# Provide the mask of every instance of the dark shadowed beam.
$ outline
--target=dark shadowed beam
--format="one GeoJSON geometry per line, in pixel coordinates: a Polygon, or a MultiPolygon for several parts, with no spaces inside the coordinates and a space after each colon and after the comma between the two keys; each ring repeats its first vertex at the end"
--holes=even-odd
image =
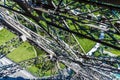
{"type": "MultiPolygon", "coordinates": [[[[112,47],[112,48],[120,50],[120,47],[110,44],[100,40],[91,38],[91,37],[85,35],[74,31],[72,30],[67,29],[60,26],[56,24],[45,20],[45,22],[48,24],[53,26],[51,27],[55,27],[69,32],[77,35],[77,36],[81,36],[88,39],[102,44],[105,45],[112,47]]],[[[39,23],[40,19],[40,18],[32,15],[30,11],[27,9],[29,9],[25,2],[24,2],[21,0],[12,0],[15,2],[25,11],[26,15],[24,16],[26,16],[33,19],[34,21],[35,19],[35,21],[38,25],[42,25],[39,23]]],[[[43,27],[42,26],[43,30],[45,30],[45,31],[47,30],[43,27]]],[[[47,33],[51,36],[52,38],[51,34],[47,33]]],[[[78,1],[80,0],[76,0],[78,1]]],[[[87,0],[85,0],[85,1],[86,1],[87,0]]]]}
{"type": "MultiPolygon", "coordinates": [[[[14,10],[8,7],[0,5],[2,7],[6,8],[7,9],[17,12],[18,13],[23,15],[29,17],[28,15],[26,15],[18,11],[14,10]]],[[[77,32],[72,32],[71,30],[70,32],[75,33],[76,35],[78,35],[78,36],[82,36],[86,38],[86,36],[82,35],[80,33],[77,33],[77,32]]],[[[57,26],[57,28],[60,28],[61,29],[63,27],[57,26]]],[[[70,31],[65,28],[65,31],[70,31]]],[[[52,24],[50,23],[51,25],[53,25],[53,23],[52,24]]],[[[99,43],[99,40],[98,40],[99,43]]],[[[30,17],[31,18],[31,17],[30,17]]],[[[55,27],[56,27],[56,26],[55,27]]],[[[63,29],[64,30],[64,29],[63,29]]],[[[104,43],[103,44],[104,44],[104,43]]],[[[107,45],[107,44],[106,45],[107,45]]]]}
{"type": "MultiPolygon", "coordinates": [[[[102,3],[102,2],[100,2],[99,0],[98,1],[92,1],[92,0],[74,0],[74,1],[80,2],[80,3],[86,3],[86,4],[96,5],[101,7],[109,8],[109,9],[115,9],[115,10],[119,10],[120,11],[120,6],[113,4],[102,3]],[[99,2],[98,1],[99,1],[99,2]]],[[[114,0],[113,0],[115,2],[114,0]]],[[[102,0],[101,1],[102,1],[102,0]]]]}
{"type": "Polygon", "coordinates": [[[15,2],[25,11],[23,12],[25,15],[26,16],[30,18],[31,18],[37,22],[40,21],[40,18],[37,17],[32,15],[32,10],[31,12],[32,9],[25,1],[21,0],[12,0],[15,2]]]}
{"type": "Polygon", "coordinates": [[[118,5],[120,5],[120,0],[97,0],[100,2],[113,4],[118,5]]]}

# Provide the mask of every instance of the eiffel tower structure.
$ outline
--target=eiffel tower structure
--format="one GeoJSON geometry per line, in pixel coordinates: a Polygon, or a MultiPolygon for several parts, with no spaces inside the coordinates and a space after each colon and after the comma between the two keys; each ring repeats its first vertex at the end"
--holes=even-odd
{"type": "MultiPolygon", "coordinates": [[[[119,6],[120,2],[119,0],[115,1],[111,0],[81,0],[83,1],[77,0],[1,0],[0,3],[0,21],[1,25],[3,25],[9,30],[17,35],[17,38],[11,40],[14,40],[19,43],[18,46],[13,46],[17,44],[13,44],[12,48],[7,44],[0,46],[0,51],[4,53],[6,49],[3,48],[8,48],[8,52],[6,52],[6,54],[0,54],[1,58],[1,59],[10,53],[12,49],[16,48],[25,40],[26,40],[31,44],[37,47],[45,52],[46,53],[42,56],[37,56],[33,58],[23,61],[17,63],[13,63],[3,66],[0,67],[0,73],[1,77],[7,76],[6,72],[4,71],[10,72],[15,69],[15,74],[18,70],[18,69],[14,68],[15,66],[19,66],[19,71],[21,69],[26,68],[32,65],[36,65],[42,70],[38,73],[44,74],[53,67],[55,67],[55,71],[51,71],[51,75],[47,76],[41,75],[41,77],[34,77],[37,79],[65,80],[117,80],[116,74],[120,74],[120,67],[119,69],[120,62],[120,58],[117,56],[112,56],[112,54],[111,53],[106,51],[106,53],[111,54],[108,56],[95,56],[94,53],[99,49],[101,53],[101,54],[105,52],[102,49],[104,49],[100,46],[102,45],[106,47],[109,47],[118,51],[120,50],[120,4],[119,6]],[[86,51],[83,47],[79,41],[79,39],[87,39],[91,41],[96,43],[96,44],[90,51],[86,52],[86,51]],[[60,65],[62,64],[66,67],[63,67],[63,69],[60,65]],[[29,28],[30,25],[33,29],[29,28]],[[11,69],[7,68],[11,67],[11,69]]],[[[82,42],[87,46],[91,44],[90,43],[86,43],[82,42]]]]}

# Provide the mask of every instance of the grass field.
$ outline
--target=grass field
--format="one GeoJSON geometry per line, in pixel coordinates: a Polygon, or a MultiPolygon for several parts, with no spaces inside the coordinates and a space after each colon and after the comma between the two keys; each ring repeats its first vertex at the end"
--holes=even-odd
{"type": "Polygon", "coordinates": [[[93,48],[96,42],[94,42],[90,40],[83,38],[79,38],[77,37],[78,40],[81,46],[82,46],[86,53],[92,49],[92,46],[93,48]]]}
{"type": "Polygon", "coordinates": [[[6,42],[10,40],[16,36],[16,35],[12,33],[6,29],[2,29],[0,32],[0,45],[1,45],[6,42]]]}
{"type": "Polygon", "coordinates": [[[38,71],[39,69],[35,66],[31,66],[26,69],[31,73],[36,76],[37,75],[38,77],[38,71]]]}
{"type": "Polygon", "coordinates": [[[112,48],[105,50],[108,51],[118,56],[120,56],[120,51],[115,49],[110,49],[112,48]]]}
{"type": "Polygon", "coordinates": [[[17,62],[29,59],[35,57],[34,47],[29,44],[28,42],[24,42],[23,44],[19,46],[19,47],[9,54],[8,53],[7,57],[16,62],[17,62]]]}

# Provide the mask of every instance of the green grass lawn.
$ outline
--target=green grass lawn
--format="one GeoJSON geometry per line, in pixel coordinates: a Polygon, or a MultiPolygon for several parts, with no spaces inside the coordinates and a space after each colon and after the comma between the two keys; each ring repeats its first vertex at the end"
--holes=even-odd
{"type": "Polygon", "coordinates": [[[35,66],[31,66],[26,69],[31,73],[36,76],[38,76],[38,71],[39,69],[35,66]]]}
{"type": "Polygon", "coordinates": [[[90,40],[83,38],[79,38],[77,37],[78,40],[80,44],[83,48],[85,51],[85,52],[89,52],[94,46],[96,42],[94,42],[90,40]]]}
{"type": "Polygon", "coordinates": [[[32,58],[36,57],[35,56],[34,47],[29,44],[28,42],[23,42],[25,43],[22,43],[19,47],[9,54],[8,53],[7,57],[16,62],[18,62],[32,58]]]}
{"type": "Polygon", "coordinates": [[[10,40],[15,37],[15,34],[12,33],[6,29],[2,29],[1,31],[0,29],[0,45],[1,45],[6,42],[10,40]]]}
{"type": "Polygon", "coordinates": [[[111,49],[106,49],[106,51],[108,51],[118,56],[120,56],[120,50],[113,49],[109,48],[111,49]]]}

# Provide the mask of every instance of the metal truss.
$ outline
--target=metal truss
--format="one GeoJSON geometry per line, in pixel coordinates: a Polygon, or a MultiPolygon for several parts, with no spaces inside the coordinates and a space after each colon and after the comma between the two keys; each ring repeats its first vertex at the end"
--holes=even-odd
{"type": "MultiPolygon", "coordinates": [[[[73,0],[75,1],[67,0],[39,0],[41,1],[39,4],[38,0],[34,2],[31,0],[16,0],[10,1],[10,0],[7,2],[16,2],[11,4],[13,4],[13,6],[7,4],[3,5],[1,4],[0,6],[4,8],[1,8],[0,11],[1,18],[0,19],[3,24],[9,26],[9,28],[12,28],[21,35],[25,35],[28,41],[42,49],[48,54],[42,58],[42,59],[38,57],[28,60],[20,62],[19,65],[26,67],[30,65],[38,64],[42,64],[41,68],[45,66],[45,63],[50,61],[52,65],[53,64],[55,63],[55,65],[59,68],[58,71],[57,69],[58,73],[60,68],[59,63],[62,63],[68,68],[75,72],[73,79],[77,79],[77,76],[81,75],[80,78],[82,79],[97,80],[95,79],[104,80],[108,79],[111,80],[114,78],[111,74],[112,73],[120,73],[120,69],[116,68],[110,64],[115,63],[120,63],[120,62],[119,58],[113,57],[97,57],[85,55],[86,52],[84,50],[81,46],[79,42],[77,41],[76,36],[86,38],[96,42],[98,42],[107,46],[120,50],[120,44],[119,40],[120,32],[119,25],[120,27],[119,18],[119,11],[115,5],[103,4],[98,2],[83,0],[85,1],[73,0]],[[105,32],[105,37],[100,39],[98,36],[99,36],[101,32],[105,32]],[[27,17],[28,17],[34,20],[34,22],[28,19],[27,17]],[[35,27],[32,31],[30,27],[27,26],[35,27]],[[10,10],[12,10],[7,12],[6,8],[10,10]],[[22,22],[26,21],[28,23],[27,24],[22,22]],[[109,7],[111,6],[112,8],[109,7]],[[16,8],[18,9],[13,9],[16,8]],[[112,10],[115,9],[117,10],[112,10]],[[43,60],[45,61],[40,61],[43,60]]],[[[57,75],[52,73],[50,73],[55,76],[57,75]]],[[[43,73],[45,72],[43,69],[43,73]]]]}
{"type": "MultiPolygon", "coordinates": [[[[71,4],[67,5],[67,7],[62,7],[64,8],[55,11],[54,9],[47,9],[43,7],[41,8],[39,7],[38,9],[38,5],[36,8],[34,5],[32,7],[28,5],[26,6],[26,10],[25,8],[25,6],[22,11],[23,13],[21,13],[29,17],[32,15],[30,14],[25,14],[28,12],[28,13],[35,10],[39,15],[43,14],[47,16],[45,17],[52,17],[50,18],[55,19],[56,22],[53,23],[53,20],[52,22],[49,20],[45,18],[41,17],[40,19],[41,21],[45,21],[47,25],[52,25],[52,27],[56,27],[62,29],[71,33],[73,33],[79,36],[81,36],[94,41],[101,43],[105,45],[107,45],[116,49],[119,49],[119,46],[117,45],[115,46],[113,45],[119,43],[119,39],[116,39],[116,35],[119,35],[119,30],[115,25],[115,22],[118,23],[117,21],[119,20],[118,15],[114,14],[115,10],[109,10],[108,8],[104,8],[103,6],[103,8],[96,5],[94,6],[95,5],[90,5],[90,9],[88,9],[86,8],[87,4],[83,3],[82,3],[81,7],[80,5],[78,2],[74,2],[74,0],[72,6],[71,4]],[[62,20],[61,19],[67,20],[68,21],[73,23],[66,24],[70,25],[68,24],[73,24],[74,28],[73,29],[69,29],[65,28],[60,25],[59,24],[62,20]],[[99,32],[100,30],[104,31],[106,33],[107,39],[102,40],[102,41],[98,39],[98,36],[97,38],[95,37],[99,35],[95,33],[95,32],[99,32]],[[106,25],[109,27],[105,27],[109,29],[107,29],[99,27],[96,26],[106,26],[106,25]],[[115,16],[115,18],[113,19],[109,19],[109,16],[115,16]],[[99,30],[92,33],[91,33],[90,29],[95,30],[99,30]],[[98,14],[98,13],[102,14],[100,16],[98,15],[92,15],[94,14],[98,14]],[[28,6],[31,10],[30,12],[27,9],[28,6]],[[65,12],[66,13],[68,12],[67,16],[65,16],[65,12]],[[82,8],[80,12],[80,9],[77,7],[80,7],[82,8]],[[24,14],[24,9],[27,11],[27,12],[25,12],[24,14]],[[105,13],[109,12],[109,14],[108,15],[105,13]],[[81,27],[85,25],[87,27],[81,27]],[[68,9],[68,6],[72,8],[70,9],[69,7],[68,9]],[[57,17],[59,19],[56,19],[56,15],[57,17]],[[115,34],[115,36],[113,35],[111,34],[115,34]],[[75,11],[73,10],[74,8],[75,10],[75,11]],[[82,31],[80,32],[77,31],[82,31]],[[58,24],[56,24],[57,22],[58,24]],[[92,22],[92,26],[91,24],[92,22]],[[77,5],[79,6],[76,6],[77,5]],[[83,10],[85,11],[82,11],[83,10]],[[92,12],[94,13],[91,13],[92,12]],[[40,13],[42,14],[39,14],[40,13]],[[71,17],[68,17],[69,16],[71,17]],[[77,17],[78,16],[80,17],[77,17]],[[111,21],[108,21],[109,20],[111,21]],[[84,33],[81,33],[82,32],[84,33]]],[[[38,20],[40,20],[36,18],[36,22],[38,20]]],[[[63,6],[65,6],[66,5],[60,4],[63,6]]],[[[23,4],[20,6],[24,6],[24,4],[23,4]]],[[[44,6],[44,4],[42,4],[40,5],[44,6]]],[[[53,3],[54,1],[51,3],[54,5],[53,3]]],[[[32,17],[35,18],[35,16],[32,17]]],[[[117,13],[119,13],[118,11],[117,13]]]]}

